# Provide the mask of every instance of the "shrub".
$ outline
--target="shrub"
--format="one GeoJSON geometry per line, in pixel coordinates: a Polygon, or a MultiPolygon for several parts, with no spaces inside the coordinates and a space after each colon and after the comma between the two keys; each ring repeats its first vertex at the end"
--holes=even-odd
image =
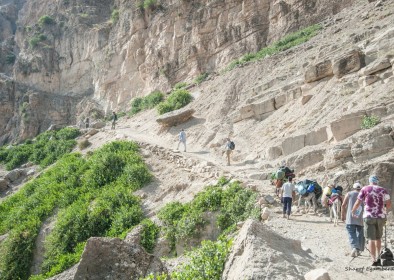
{"type": "Polygon", "coordinates": [[[318,23],[317,25],[313,25],[301,30],[294,33],[289,34],[273,44],[262,49],[255,54],[251,53],[245,55],[239,59],[231,62],[225,69],[224,71],[229,71],[233,69],[238,66],[242,65],[248,62],[259,60],[271,55],[275,54],[306,42],[317,34],[317,33],[322,27],[318,23]]]}
{"type": "Polygon", "coordinates": [[[38,22],[41,27],[43,27],[45,25],[51,25],[55,24],[55,20],[51,17],[47,15],[45,15],[41,17],[40,18],[38,22]]]}
{"type": "Polygon", "coordinates": [[[197,85],[201,84],[204,81],[208,78],[209,74],[207,73],[203,73],[197,77],[194,82],[197,85]]]}
{"type": "Polygon", "coordinates": [[[187,83],[185,82],[180,82],[176,84],[175,83],[174,89],[179,89],[187,87],[187,83]]]}
{"type": "Polygon", "coordinates": [[[372,115],[370,116],[364,116],[362,120],[361,127],[363,129],[367,129],[371,128],[375,126],[380,122],[380,118],[378,116],[372,115]]]}
{"type": "Polygon", "coordinates": [[[33,48],[37,46],[38,44],[39,43],[46,40],[47,39],[46,35],[42,34],[38,34],[34,35],[29,41],[29,44],[31,48],[33,48]]]}
{"type": "Polygon", "coordinates": [[[156,241],[159,234],[160,229],[155,223],[148,219],[144,219],[140,224],[144,227],[143,228],[141,235],[141,246],[143,246],[147,252],[152,253],[154,248],[156,244],[156,241]]]}
{"type": "Polygon", "coordinates": [[[148,95],[144,97],[138,97],[134,99],[131,103],[131,107],[130,114],[133,115],[143,110],[145,110],[153,108],[163,101],[164,97],[163,93],[159,91],[153,91],[148,95]]]}
{"type": "Polygon", "coordinates": [[[187,239],[190,237],[197,236],[204,226],[206,222],[203,217],[206,211],[216,212],[218,215],[218,225],[223,232],[234,225],[238,222],[246,219],[250,217],[252,218],[259,219],[259,209],[255,207],[256,198],[256,194],[249,190],[242,188],[238,182],[230,183],[224,190],[222,186],[224,179],[221,179],[216,186],[207,186],[204,191],[199,193],[191,202],[184,204],[177,202],[170,203],[163,207],[158,213],[158,217],[164,224],[163,230],[166,237],[170,242],[173,247],[178,239],[187,239]]]}
{"type": "Polygon", "coordinates": [[[143,8],[145,9],[149,9],[149,8],[153,10],[156,6],[157,4],[157,0],[144,0],[143,3],[143,8]]]}
{"type": "Polygon", "coordinates": [[[111,14],[111,21],[112,23],[116,23],[119,19],[119,11],[118,9],[114,9],[111,14]]]}
{"type": "MultiPolygon", "coordinates": [[[[0,279],[28,279],[32,258],[35,240],[43,221],[56,212],[56,223],[53,230],[46,239],[42,275],[36,276],[32,279],[44,279],[59,273],[78,262],[87,239],[92,236],[112,236],[121,237],[131,228],[141,222],[143,215],[140,199],[132,194],[130,186],[125,184],[122,176],[126,166],[130,166],[131,170],[141,170],[142,158],[136,154],[138,147],[135,143],[123,141],[117,141],[105,145],[100,149],[85,158],[78,154],[67,154],[39,177],[29,182],[17,193],[5,199],[0,205],[0,235],[9,233],[7,240],[1,244],[0,266],[4,272],[0,279]],[[106,174],[107,178],[98,176],[89,180],[85,179],[92,176],[92,170],[106,174]],[[108,173],[103,172],[104,168],[111,169],[108,173]],[[131,168],[133,164],[137,165],[136,169],[131,168]]],[[[39,143],[43,145],[46,139],[60,137],[67,139],[73,135],[71,130],[58,135],[54,131],[41,134],[32,144],[39,143]]],[[[147,248],[153,248],[156,229],[146,221],[145,241],[147,248]]],[[[141,179],[141,175],[129,178],[131,186],[142,186],[141,182],[131,181],[141,179]]],[[[0,154],[3,158],[3,152],[9,150],[1,147],[0,154]]],[[[142,176],[142,180],[146,180],[146,176],[142,176]]]]}
{"type": "Polygon", "coordinates": [[[10,53],[6,55],[6,64],[12,65],[12,63],[13,65],[16,59],[16,55],[14,53],[10,53]]]}
{"type": "Polygon", "coordinates": [[[192,97],[188,91],[184,89],[178,89],[173,91],[167,99],[167,100],[159,104],[157,108],[158,112],[160,115],[171,111],[179,109],[185,106],[192,101],[192,97]]]}
{"type": "Polygon", "coordinates": [[[82,150],[90,146],[92,144],[86,139],[83,140],[78,143],[78,147],[81,151],[82,150]]]}

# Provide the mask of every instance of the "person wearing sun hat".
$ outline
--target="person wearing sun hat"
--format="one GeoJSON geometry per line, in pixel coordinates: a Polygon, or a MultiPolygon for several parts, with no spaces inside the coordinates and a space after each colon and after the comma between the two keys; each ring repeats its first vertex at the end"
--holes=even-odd
{"type": "Polygon", "coordinates": [[[352,215],[355,216],[359,206],[364,202],[364,212],[363,216],[364,222],[364,235],[369,240],[368,245],[371,257],[373,262],[371,266],[376,266],[380,265],[380,261],[378,257],[381,250],[381,240],[383,233],[383,228],[386,221],[387,211],[389,211],[391,207],[390,197],[387,190],[384,188],[379,186],[379,178],[375,175],[371,175],[369,178],[369,185],[362,188],[352,209],[352,215]]]}
{"type": "Polygon", "coordinates": [[[365,244],[364,233],[364,228],[362,216],[363,212],[363,205],[360,205],[356,216],[352,216],[352,209],[357,200],[357,198],[362,187],[358,181],[353,184],[353,190],[347,193],[343,201],[341,208],[341,217],[342,221],[345,221],[349,239],[350,245],[352,249],[351,256],[355,257],[359,256],[364,249],[365,244]]]}

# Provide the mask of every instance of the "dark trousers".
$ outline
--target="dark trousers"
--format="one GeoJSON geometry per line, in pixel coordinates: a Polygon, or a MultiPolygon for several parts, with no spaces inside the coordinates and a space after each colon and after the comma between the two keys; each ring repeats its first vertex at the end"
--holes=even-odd
{"type": "Polygon", "coordinates": [[[283,197],[283,214],[285,214],[290,215],[291,213],[292,198],[290,197],[283,197]]]}

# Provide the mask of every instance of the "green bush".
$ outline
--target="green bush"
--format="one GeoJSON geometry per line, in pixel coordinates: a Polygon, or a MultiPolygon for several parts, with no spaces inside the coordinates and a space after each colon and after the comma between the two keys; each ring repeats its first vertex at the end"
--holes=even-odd
{"type": "Polygon", "coordinates": [[[145,110],[153,108],[163,101],[164,97],[163,93],[159,91],[153,91],[148,95],[142,98],[140,97],[135,98],[131,103],[131,107],[130,114],[133,115],[143,110],[145,110]]]}
{"type": "Polygon", "coordinates": [[[119,11],[118,9],[114,9],[111,14],[111,21],[112,23],[116,23],[119,19],[119,11]]]}
{"type": "Polygon", "coordinates": [[[143,246],[147,252],[152,253],[154,248],[156,244],[156,241],[159,234],[160,229],[155,223],[148,219],[144,219],[140,224],[144,227],[143,228],[141,235],[141,246],[143,246]]]}
{"type": "Polygon", "coordinates": [[[6,64],[12,65],[12,63],[13,65],[16,59],[16,55],[14,53],[10,53],[6,55],[6,64]]]}
{"type": "Polygon", "coordinates": [[[165,113],[179,109],[185,106],[192,101],[192,97],[190,93],[185,89],[177,89],[173,91],[172,92],[168,98],[157,106],[158,113],[161,115],[165,113]]]}
{"type": "MultiPolygon", "coordinates": [[[[129,229],[140,223],[143,218],[140,199],[132,194],[133,190],[150,180],[150,175],[135,175],[136,171],[146,170],[141,168],[142,159],[137,153],[139,148],[135,143],[123,141],[117,141],[105,145],[100,149],[84,158],[79,154],[69,154],[65,155],[37,178],[29,182],[17,193],[5,199],[0,205],[0,235],[8,233],[9,237],[0,246],[0,257],[1,279],[28,279],[35,240],[44,220],[56,213],[56,223],[53,230],[46,239],[44,260],[42,269],[43,273],[32,279],[43,279],[59,273],[79,261],[85,243],[90,236],[108,236],[123,237],[129,229]],[[125,170],[133,175],[124,175],[125,170]],[[132,180],[143,180],[138,183],[132,180]],[[100,172],[102,175],[93,176],[100,172]]],[[[64,131],[60,134],[42,134],[32,144],[41,143],[49,137],[56,138],[68,139],[74,135],[72,131],[64,131]]],[[[145,240],[147,248],[153,248],[153,238],[155,230],[153,226],[146,222],[147,226],[145,240]]],[[[10,149],[2,148],[0,154],[4,158],[3,152],[10,149]]]]}
{"type": "Polygon", "coordinates": [[[186,239],[197,236],[204,227],[206,223],[203,217],[205,212],[209,211],[217,213],[218,217],[217,224],[223,232],[237,223],[237,222],[245,220],[249,217],[259,219],[259,209],[255,207],[256,198],[257,194],[249,190],[242,188],[238,182],[234,182],[223,188],[225,179],[221,179],[216,186],[207,186],[204,191],[199,193],[191,202],[184,204],[177,202],[173,202],[166,205],[158,212],[158,217],[163,223],[163,231],[166,237],[170,242],[173,247],[178,239],[186,239]]]}
{"type": "Polygon", "coordinates": [[[48,131],[41,134],[36,137],[35,141],[27,141],[23,144],[11,147],[7,149],[3,149],[0,156],[0,162],[6,165],[7,170],[11,170],[29,161],[44,167],[48,166],[65,154],[70,152],[75,146],[77,142],[73,139],[80,135],[79,129],[74,128],[64,128],[58,131],[48,131]]]}
{"type": "Polygon", "coordinates": [[[190,260],[187,264],[185,264],[178,270],[169,275],[165,274],[155,275],[151,274],[142,280],[165,280],[169,279],[180,280],[190,279],[203,280],[220,280],[223,272],[225,263],[231,247],[232,243],[231,239],[222,238],[216,242],[208,241],[203,241],[200,248],[197,248],[187,253],[187,255],[190,260]]]}
{"type": "Polygon", "coordinates": [[[51,25],[55,24],[55,20],[51,17],[47,15],[45,15],[41,17],[40,18],[38,22],[41,27],[43,27],[45,25],[51,25]]]}
{"type": "Polygon", "coordinates": [[[153,9],[155,8],[157,4],[157,0],[144,0],[143,3],[143,8],[146,9],[153,9]]]}
{"type": "Polygon", "coordinates": [[[81,151],[82,150],[90,146],[92,144],[86,139],[83,140],[78,143],[78,147],[81,151]]]}
{"type": "Polygon", "coordinates": [[[204,81],[208,78],[209,74],[207,73],[203,73],[197,77],[194,82],[197,85],[201,84],[204,81]]]}
{"type": "Polygon", "coordinates": [[[176,84],[175,83],[174,89],[179,89],[187,87],[188,84],[185,82],[180,82],[176,84]]]}
{"type": "Polygon", "coordinates": [[[378,116],[372,115],[370,116],[364,116],[362,120],[361,127],[363,129],[367,129],[371,128],[375,126],[380,122],[380,118],[378,116]]]}
{"type": "Polygon", "coordinates": [[[322,27],[321,25],[317,24],[318,25],[313,25],[301,30],[294,33],[289,34],[273,44],[262,49],[255,54],[251,53],[245,55],[239,59],[231,62],[225,69],[224,71],[229,71],[233,69],[238,66],[242,65],[248,62],[263,59],[268,56],[281,52],[308,41],[310,39],[315,36],[322,27]]]}
{"type": "Polygon", "coordinates": [[[47,39],[46,35],[42,34],[36,34],[29,40],[29,44],[31,48],[35,48],[38,44],[39,43],[46,40],[47,39]]]}

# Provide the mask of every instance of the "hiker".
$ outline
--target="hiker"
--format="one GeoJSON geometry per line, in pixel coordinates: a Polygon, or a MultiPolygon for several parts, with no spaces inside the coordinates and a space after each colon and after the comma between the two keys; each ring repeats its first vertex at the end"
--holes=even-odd
{"type": "Polygon", "coordinates": [[[372,266],[380,266],[380,259],[376,256],[379,256],[381,249],[381,240],[383,233],[383,227],[386,221],[386,212],[390,210],[391,206],[390,197],[386,189],[378,185],[379,181],[378,177],[372,174],[369,178],[369,185],[362,188],[352,209],[352,215],[356,216],[357,211],[362,202],[364,202],[364,212],[363,216],[364,220],[364,231],[365,237],[369,240],[368,245],[370,254],[373,262],[372,266]]]}
{"type": "Polygon", "coordinates": [[[111,129],[115,129],[115,127],[117,119],[117,115],[114,110],[112,113],[112,119],[111,117],[112,122],[111,129]]]}
{"type": "Polygon", "coordinates": [[[283,218],[285,218],[287,213],[287,218],[288,220],[291,214],[291,209],[292,203],[295,199],[295,186],[292,182],[292,177],[289,177],[288,182],[284,183],[281,189],[281,200],[283,204],[283,218]]]}
{"type": "Polygon", "coordinates": [[[185,129],[181,129],[181,130],[178,136],[179,140],[177,148],[178,151],[179,149],[179,145],[182,143],[184,146],[184,152],[186,152],[186,134],[184,130],[185,129]]]}
{"type": "Polygon", "coordinates": [[[364,236],[364,229],[362,217],[363,211],[363,204],[360,205],[355,216],[352,216],[352,209],[357,200],[359,194],[361,189],[361,183],[357,182],[353,184],[353,190],[347,193],[342,204],[341,209],[341,217],[342,221],[346,222],[346,229],[348,233],[349,240],[352,250],[351,257],[355,257],[359,256],[364,249],[364,245],[365,241],[364,236]]]}
{"type": "Polygon", "coordinates": [[[230,138],[226,138],[225,151],[227,158],[227,166],[230,166],[230,156],[232,152],[233,148],[234,149],[233,145],[234,147],[232,140],[231,142],[230,138]]]}
{"type": "Polygon", "coordinates": [[[90,120],[88,116],[85,120],[85,127],[86,129],[89,128],[90,122],[90,120]]]}

